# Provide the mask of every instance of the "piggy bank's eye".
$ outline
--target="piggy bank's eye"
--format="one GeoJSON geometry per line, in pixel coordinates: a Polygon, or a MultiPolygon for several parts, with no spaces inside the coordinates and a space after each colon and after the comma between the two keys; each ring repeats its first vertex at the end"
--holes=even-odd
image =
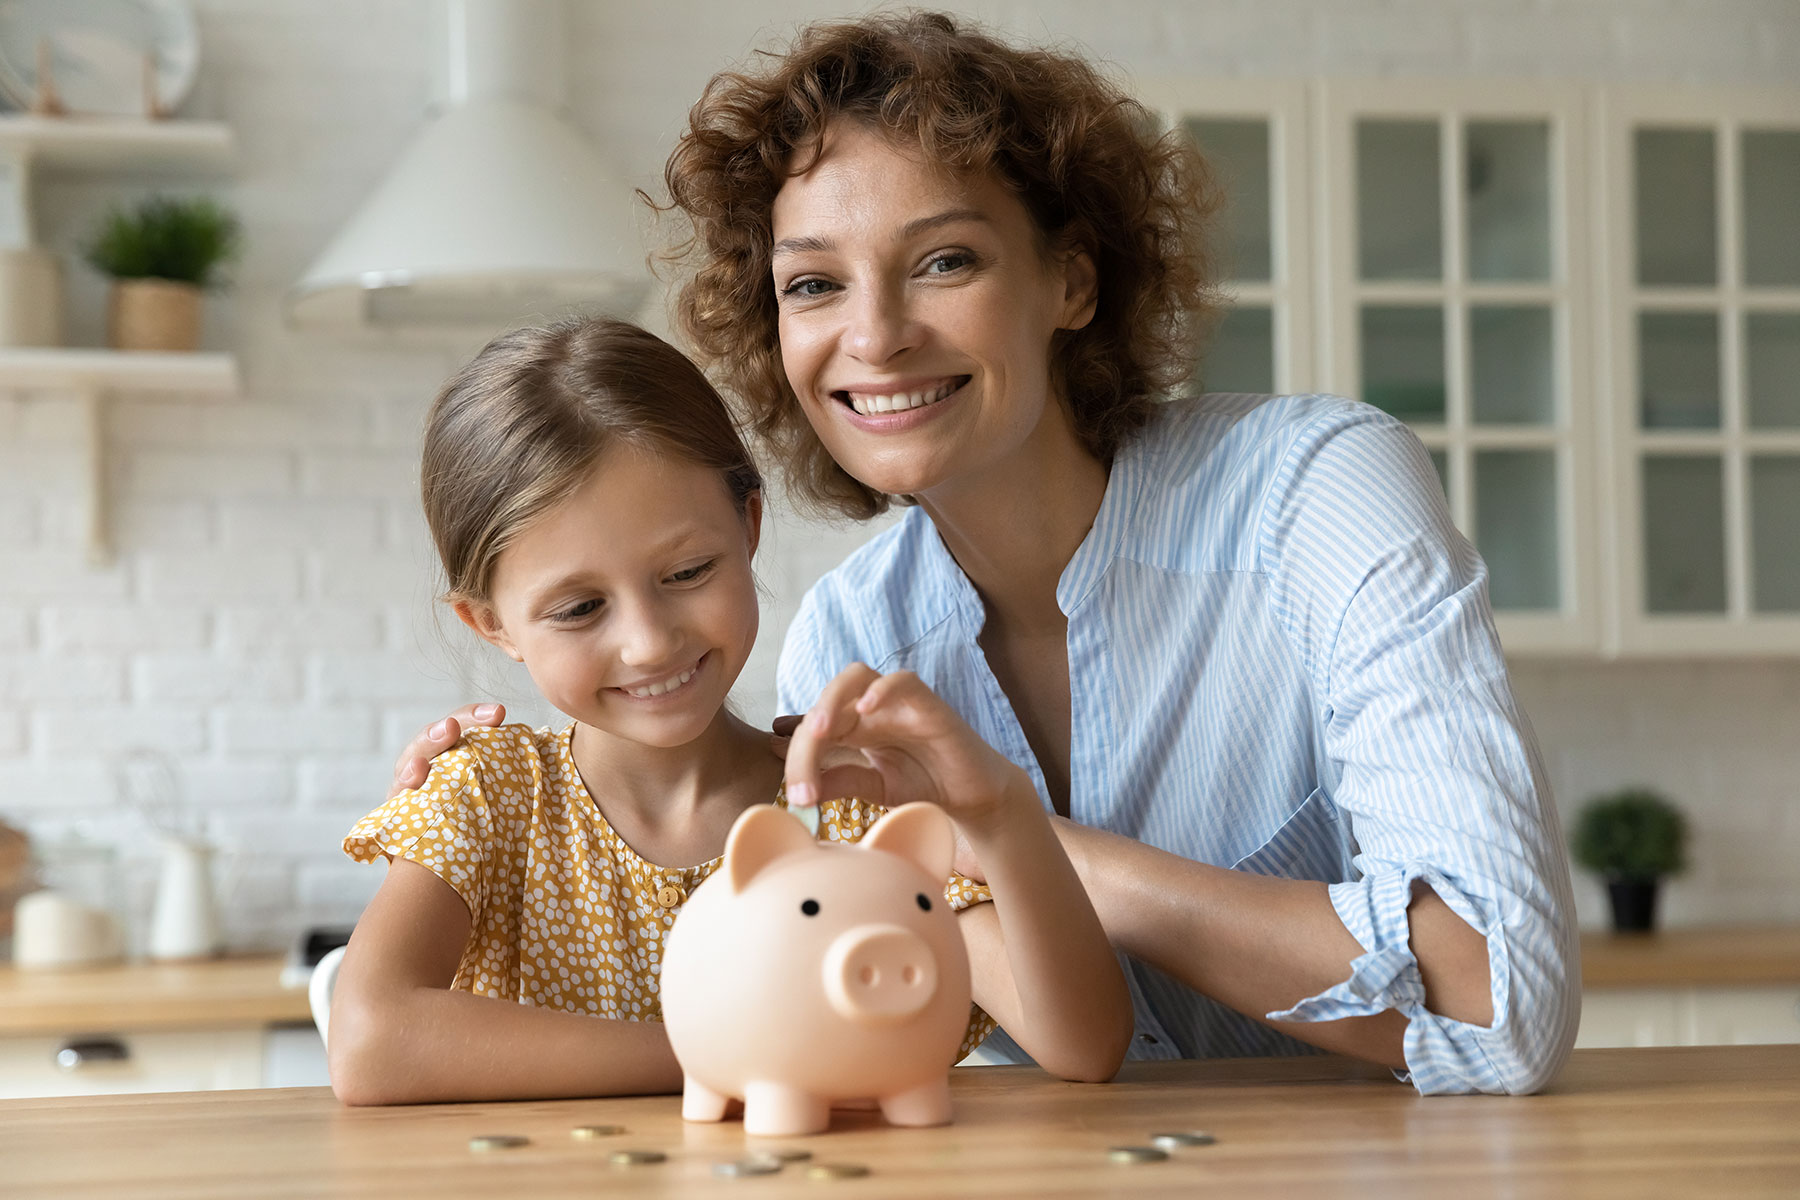
{"type": "Polygon", "coordinates": [[[820,910],[820,905],[816,900],[810,899],[806,899],[800,906],[803,914],[809,917],[816,916],[820,910]]]}
{"type": "Polygon", "coordinates": [[[916,895],[916,901],[921,910],[927,912],[931,911],[931,901],[925,894],[921,893],[916,895]]]}

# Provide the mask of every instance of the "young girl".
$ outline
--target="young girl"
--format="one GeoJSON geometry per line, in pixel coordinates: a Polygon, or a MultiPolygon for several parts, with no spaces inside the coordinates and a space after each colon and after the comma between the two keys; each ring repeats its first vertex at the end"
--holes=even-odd
{"type": "MultiPolygon", "coordinates": [[[[424,785],[397,795],[354,826],[343,847],[357,861],[390,860],[389,873],[355,930],[334,993],[329,1052],[333,1088],[346,1104],[368,1104],[680,1091],[682,1077],[659,1020],[660,944],[688,895],[714,871],[733,820],[752,804],[778,803],[783,769],[768,736],[731,713],[726,699],[751,650],[759,615],[752,567],[762,517],[761,481],[718,395],[686,357],[650,334],[616,321],[580,320],[498,337],[444,387],[428,417],[421,474],[424,509],[449,582],[447,602],[474,632],[525,666],[544,697],[573,720],[560,732],[514,725],[472,731],[433,763],[424,785]]],[[[853,710],[831,718],[866,759],[837,773],[887,802],[935,800],[958,824],[964,859],[982,863],[988,887],[954,875],[945,889],[970,949],[974,1002],[964,1052],[1000,1023],[1049,1070],[1071,1079],[1103,1081],[1116,1071],[1133,1030],[1129,1001],[1118,964],[1026,775],[986,745],[915,677],[872,673],[853,710]]],[[[818,836],[854,842],[885,809],[860,799],[826,799],[818,836]]]]}

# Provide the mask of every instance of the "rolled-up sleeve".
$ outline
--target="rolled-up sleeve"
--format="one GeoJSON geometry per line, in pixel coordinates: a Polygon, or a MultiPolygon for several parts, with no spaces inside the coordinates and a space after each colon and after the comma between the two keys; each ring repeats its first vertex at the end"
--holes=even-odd
{"type": "Polygon", "coordinates": [[[1307,427],[1290,448],[1265,500],[1258,537],[1273,604],[1310,677],[1324,739],[1326,795],[1350,821],[1358,878],[1329,887],[1336,913],[1364,950],[1345,981],[1269,1018],[1318,1022],[1396,1009],[1408,1018],[1403,1075],[1421,1092],[1532,1092],[1548,1083],[1567,1057],[1579,1019],[1579,959],[1565,848],[1534,737],[1513,699],[1487,597],[1485,566],[1452,525],[1429,456],[1406,426],[1369,407],[1340,407],[1307,427]],[[1486,940],[1494,1017],[1488,1028],[1431,1013],[1409,939],[1408,906],[1418,886],[1428,886],[1486,940]]]}

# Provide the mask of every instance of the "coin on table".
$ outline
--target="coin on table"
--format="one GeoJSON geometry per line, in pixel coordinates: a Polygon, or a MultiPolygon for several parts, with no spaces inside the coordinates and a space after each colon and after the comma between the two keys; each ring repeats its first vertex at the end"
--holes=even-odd
{"type": "Polygon", "coordinates": [[[470,1138],[469,1147],[472,1151],[488,1151],[519,1148],[529,1144],[530,1138],[519,1135],[479,1135],[470,1138]]]}
{"type": "Polygon", "coordinates": [[[609,1154],[609,1161],[617,1165],[630,1166],[649,1165],[664,1162],[667,1156],[662,1152],[653,1150],[618,1150],[609,1154]]]}
{"type": "Polygon", "coordinates": [[[783,1164],[778,1160],[768,1157],[750,1157],[744,1159],[715,1163],[713,1167],[713,1173],[718,1176],[731,1178],[748,1177],[772,1174],[782,1170],[783,1164]]]}
{"type": "Polygon", "coordinates": [[[1163,1150],[1147,1146],[1117,1146],[1109,1149],[1108,1154],[1110,1161],[1120,1164],[1140,1164],[1166,1161],[1169,1155],[1163,1150]]]}
{"type": "Polygon", "coordinates": [[[787,1147],[756,1149],[748,1157],[755,1158],[766,1158],[783,1163],[806,1161],[812,1158],[812,1151],[804,1149],[787,1147]]]}
{"type": "Polygon", "coordinates": [[[1216,1139],[1212,1134],[1201,1131],[1153,1134],[1151,1138],[1152,1145],[1163,1150],[1173,1150],[1182,1148],[1212,1145],[1216,1143],[1216,1139]]]}
{"type": "Polygon", "coordinates": [[[809,1179],[819,1181],[842,1180],[861,1178],[870,1174],[869,1168],[858,1164],[842,1163],[821,1163],[809,1167],[806,1172],[809,1179]]]}
{"type": "Polygon", "coordinates": [[[584,1125],[575,1127],[571,1131],[571,1137],[580,1140],[590,1140],[620,1135],[626,1132],[625,1127],[614,1125],[584,1125]]]}

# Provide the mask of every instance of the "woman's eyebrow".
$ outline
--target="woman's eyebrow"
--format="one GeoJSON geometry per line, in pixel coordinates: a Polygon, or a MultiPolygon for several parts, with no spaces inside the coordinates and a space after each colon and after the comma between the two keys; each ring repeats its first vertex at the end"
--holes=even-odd
{"type": "MultiPolygon", "coordinates": [[[[971,208],[959,208],[912,220],[901,229],[895,240],[903,241],[942,226],[968,221],[991,223],[991,218],[984,212],[971,208]]],[[[829,239],[815,236],[801,236],[781,239],[771,247],[771,258],[778,258],[785,254],[830,251],[834,245],[829,239]]]]}

